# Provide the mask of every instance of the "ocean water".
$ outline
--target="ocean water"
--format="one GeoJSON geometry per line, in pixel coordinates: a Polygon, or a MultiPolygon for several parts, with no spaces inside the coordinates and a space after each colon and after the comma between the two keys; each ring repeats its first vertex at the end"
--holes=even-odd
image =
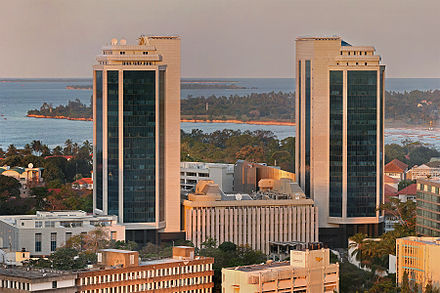
{"type": "MultiPolygon", "coordinates": [[[[78,99],[85,103],[90,103],[92,90],[66,90],[66,85],[91,85],[91,79],[30,79],[22,80],[0,79],[0,148],[6,149],[11,144],[21,147],[33,140],[39,140],[52,147],[63,144],[67,139],[80,143],[86,140],[92,141],[92,122],[84,121],[73,121],[57,119],[42,119],[25,117],[28,110],[38,108],[45,102],[55,105],[65,104],[70,100],[78,99]]],[[[246,89],[186,89],[181,91],[181,98],[184,99],[190,96],[203,96],[207,97],[211,95],[224,96],[249,94],[255,92],[259,93],[275,91],[294,91],[295,79],[285,78],[227,78],[214,80],[227,81],[234,81],[236,85],[246,87],[246,89]]],[[[206,132],[210,132],[227,128],[237,130],[270,130],[281,139],[291,136],[295,136],[295,126],[255,125],[220,123],[182,123],[181,127],[185,132],[194,129],[200,129],[206,132]]],[[[409,130],[405,129],[394,128],[385,130],[386,143],[394,142],[398,143],[407,138],[420,141],[434,145],[440,149],[439,132],[422,129],[409,130]]],[[[386,80],[386,90],[401,91],[440,89],[440,79],[400,79],[392,78],[386,80]]]]}

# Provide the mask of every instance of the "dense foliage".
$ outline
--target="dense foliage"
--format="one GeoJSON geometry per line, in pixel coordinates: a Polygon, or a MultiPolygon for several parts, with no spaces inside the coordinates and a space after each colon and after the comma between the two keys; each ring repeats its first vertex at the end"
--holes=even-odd
{"type": "Polygon", "coordinates": [[[191,119],[218,119],[223,120],[232,119],[244,121],[262,121],[266,120],[294,122],[295,104],[295,98],[294,93],[274,92],[268,93],[254,93],[244,96],[232,95],[228,97],[224,96],[217,97],[213,95],[209,97],[191,97],[181,100],[181,112],[182,118],[191,119]]]}
{"type": "Polygon", "coordinates": [[[78,99],[72,101],[69,100],[67,106],[61,105],[55,107],[51,104],[45,103],[41,106],[39,110],[38,109],[30,110],[28,111],[28,115],[40,115],[52,117],[59,116],[63,116],[73,118],[92,118],[93,114],[91,105],[89,106],[84,104],[78,99]]]}
{"type": "Polygon", "coordinates": [[[423,91],[415,90],[410,92],[386,92],[386,106],[385,113],[387,119],[400,120],[407,123],[416,124],[428,124],[430,120],[436,122],[439,118],[440,90],[428,91],[423,91]]]}
{"type": "Polygon", "coordinates": [[[435,148],[424,145],[420,142],[414,142],[407,140],[402,142],[402,144],[389,144],[385,145],[385,163],[387,163],[394,159],[397,159],[407,164],[411,167],[415,165],[420,165],[429,162],[432,157],[440,157],[440,152],[435,148]]]}
{"type": "Polygon", "coordinates": [[[211,133],[205,133],[200,130],[194,130],[190,133],[181,131],[181,161],[188,161],[214,162],[231,163],[235,163],[238,159],[242,159],[255,162],[263,162],[272,165],[278,165],[284,170],[294,172],[295,137],[289,137],[279,141],[271,131],[245,131],[224,129],[224,130],[211,133]]]}

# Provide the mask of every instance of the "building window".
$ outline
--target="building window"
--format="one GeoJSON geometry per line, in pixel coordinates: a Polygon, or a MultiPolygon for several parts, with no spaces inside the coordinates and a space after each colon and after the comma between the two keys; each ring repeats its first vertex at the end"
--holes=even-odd
{"type": "Polygon", "coordinates": [[[121,55],[125,55],[125,51],[121,51],[120,54],[121,55]]]}
{"type": "Polygon", "coordinates": [[[57,281],[52,281],[52,288],[55,288],[53,289],[57,288],[57,281]]]}
{"type": "Polygon", "coordinates": [[[57,233],[51,233],[51,240],[50,240],[51,242],[50,243],[51,251],[55,251],[57,246],[57,233]]]}
{"type": "Polygon", "coordinates": [[[35,251],[37,252],[41,252],[42,247],[41,249],[42,234],[40,233],[35,233],[35,251]]]}
{"type": "Polygon", "coordinates": [[[54,228],[55,226],[55,222],[51,221],[45,221],[45,227],[48,228],[54,228]]]}
{"type": "Polygon", "coordinates": [[[66,232],[66,241],[68,241],[72,236],[72,232],[66,232]]]}
{"type": "Polygon", "coordinates": [[[148,52],[143,52],[144,55],[148,55],[148,52]]]}
{"type": "Polygon", "coordinates": [[[35,228],[42,228],[42,221],[35,221],[35,228]]]}
{"type": "Polygon", "coordinates": [[[117,232],[115,231],[111,231],[111,240],[116,240],[117,238],[117,232]]]}

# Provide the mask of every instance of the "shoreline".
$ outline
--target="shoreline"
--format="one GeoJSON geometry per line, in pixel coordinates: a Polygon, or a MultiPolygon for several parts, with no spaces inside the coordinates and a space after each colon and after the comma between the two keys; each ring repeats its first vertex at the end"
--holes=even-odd
{"type": "MultiPolygon", "coordinates": [[[[222,123],[241,124],[264,125],[270,125],[289,126],[293,126],[297,125],[293,122],[271,121],[251,121],[229,120],[210,120],[188,119],[181,119],[181,122],[196,123],[222,123]]],[[[64,116],[50,116],[33,114],[29,114],[25,116],[28,117],[34,118],[57,119],[62,119],[80,121],[93,121],[93,119],[91,118],[75,118],[64,116]]]]}

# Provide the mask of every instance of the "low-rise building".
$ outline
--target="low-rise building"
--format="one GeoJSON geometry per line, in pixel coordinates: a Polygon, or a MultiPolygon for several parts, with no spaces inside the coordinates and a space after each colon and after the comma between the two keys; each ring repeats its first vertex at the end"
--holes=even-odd
{"type": "Polygon", "coordinates": [[[107,232],[109,239],[120,240],[125,240],[125,227],[118,224],[116,216],[102,216],[90,215],[83,211],[59,211],[47,212],[39,211],[34,215],[26,215],[0,216],[0,248],[6,248],[12,251],[29,251],[31,256],[46,256],[52,253],[59,247],[65,244],[68,239],[74,235],[88,232],[100,228],[107,232]]]}
{"type": "Polygon", "coordinates": [[[50,293],[76,293],[77,289],[75,283],[77,275],[76,273],[51,270],[49,269],[32,269],[21,267],[0,267],[0,292],[7,293],[22,293],[27,292],[50,293]]]}
{"type": "Polygon", "coordinates": [[[404,274],[406,272],[409,280],[418,284],[420,288],[424,288],[431,281],[433,286],[440,289],[440,271],[439,267],[440,253],[440,239],[433,237],[416,237],[412,236],[396,239],[396,252],[397,260],[396,283],[400,286],[403,280],[404,274]]]}
{"type": "Polygon", "coordinates": [[[417,195],[416,199],[417,205],[417,212],[416,229],[417,233],[426,236],[431,236],[440,237],[440,231],[440,178],[434,178],[430,179],[417,179],[417,195]]]}
{"type": "Polygon", "coordinates": [[[385,188],[390,187],[396,191],[398,190],[398,188],[399,180],[395,178],[385,175],[384,176],[384,186],[385,188]]]}
{"type": "Polygon", "coordinates": [[[72,183],[72,189],[78,190],[85,189],[89,190],[93,190],[93,179],[91,178],[82,178],[77,180],[72,183]]]}
{"type": "Polygon", "coordinates": [[[440,161],[430,161],[430,162],[423,164],[419,166],[415,166],[408,171],[407,174],[406,178],[410,180],[423,179],[427,179],[436,177],[440,177],[440,161]]]}
{"type": "Polygon", "coordinates": [[[30,252],[25,250],[19,251],[12,251],[8,249],[0,249],[0,263],[5,265],[9,265],[20,266],[24,263],[22,262],[30,259],[30,252]]]}
{"type": "Polygon", "coordinates": [[[259,182],[260,191],[249,194],[226,194],[221,191],[218,185],[211,181],[201,181],[197,184],[195,193],[188,195],[188,200],[184,200],[184,227],[186,234],[186,239],[192,241],[196,247],[200,247],[203,242],[209,238],[215,239],[218,244],[229,241],[239,245],[248,245],[256,250],[261,250],[268,255],[270,241],[302,241],[311,242],[318,241],[318,211],[312,199],[307,199],[297,183],[288,178],[284,178],[279,180],[265,179],[259,182]]]}
{"type": "Polygon", "coordinates": [[[417,184],[415,183],[413,183],[404,188],[396,193],[395,196],[398,197],[401,202],[406,202],[410,200],[415,202],[417,197],[417,184]]]}
{"type": "Polygon", "coordinates": [[[181,162],[180,167],[180,181],[181,189],[185,191],[190,191],[195,189],[195,187],[200,180],[211,180],[218,184],[221,189],[225,192],[229,193],[233,191],[234,178],[234,164],[215,163],[193,162],[181,162]]]}
{"type": "Polygon", "coordinates": [[[408,165],[404,163],[397,159],[393,159],[393,160],[386,164],[384,168],[384,175],[388,176],[392,178],[398,179],[398,181],[400,181],[405,180],[405,176],[407,171],[408,171],[408,165]]]}
{"type": "Polygon", "coordinates": [[[79,272],[76,284],[78,293],[125,292],[194,292],[207,293],[212,292],[213,285],[213,271],[212,267],[214,259],[209,257],[195,256],[193,247],[178,246],[173,248],[173,258],[148,261],[139,261],[139,256],[137,251],[124,251],[111,249],[101,250],[98,254],[98,268],[79,272]]]}
{"type": "Polygon", "coordinates": [[[307,249],[307,244],[304,250],[290,250],[290,261],[282,262],[275,262],[269,261],[265,264],[226,268],[222,268],[222,292],[227,293],[250,292],[309,292],[313,293],[318,292],[339,292],[339,264],[331,264],[330,261],[329,249],[320,248],[316,249],[307,249]]]}
{"type": "Polygon", "coordinates": [[[19,167],[15,167],[11,168],[10,166],[6,166],[0,167],[0,175],[11,177],[16,179],[20,182],[21,186],[20,191],[20,197],[28,197],[31,188],[41,186],[43,185],[43,179],[42,174],[43,168],[34,168],[32,163],[30,163],[27,168],[19,167]]]}

